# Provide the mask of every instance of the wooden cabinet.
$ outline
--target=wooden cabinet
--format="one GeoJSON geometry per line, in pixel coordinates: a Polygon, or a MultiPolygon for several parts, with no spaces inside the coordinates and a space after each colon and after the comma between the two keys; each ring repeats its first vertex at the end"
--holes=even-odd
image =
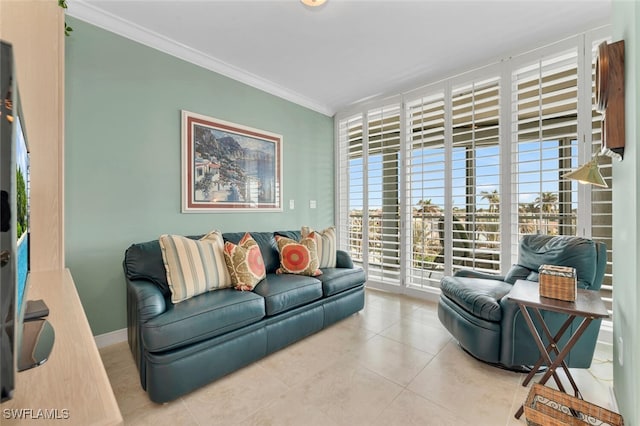
{"type": "Polygon", "coordinates": [[[17,373],[14,398],[0,405],[0,416],[2,425],[47,424],[38,415],[52,417],[66,425],[118,425],[123,423],[122,417],[70,273],[68,269],[51,271],[35,272],[30,274],[30,284],[27,299],[43,299],[50,309],[48,320],[55,330],[55,342],[49,358],[45,363],[35,368],[17,373]]]}

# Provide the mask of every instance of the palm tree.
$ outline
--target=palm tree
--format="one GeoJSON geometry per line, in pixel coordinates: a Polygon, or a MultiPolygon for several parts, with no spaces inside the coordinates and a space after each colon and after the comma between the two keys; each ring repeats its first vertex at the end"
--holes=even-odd
{"type": "Polygon", "coordinates": [[[540,196],[536,198],[534,204],[536,208],[540,211],[544,213],[552,213],[557,210],[558,194],[553,192],[542,192],[540,196]]]}
{"type": "Polygon", "coordinates": [[[484,199],[488,200],[489,204],[489,212],[490,212],[494,213],[499,211],[500,197],[499,192],[495,189],[491,192],[485,191],[481,191],[481,198],[484,199]]]}
{"type": "Polygon", "coordinates": [[[553,213],[557,211],[558,194],[553,192],[542,192],[541,195],[534,200],[534,204],[537,209],[543,214],[542,218],[544,226],[544,232],[547,233],[549,219],[548,215],[553,213]]]}
{"type": "Polygon", "coordinates": [[[432,200],[431,199],[428,199],[424,200],[420,200],[417,204],[419,207],[418,211],[424,213],[440,213],[441,210],[439,206],[432,204],[432,200]]]}

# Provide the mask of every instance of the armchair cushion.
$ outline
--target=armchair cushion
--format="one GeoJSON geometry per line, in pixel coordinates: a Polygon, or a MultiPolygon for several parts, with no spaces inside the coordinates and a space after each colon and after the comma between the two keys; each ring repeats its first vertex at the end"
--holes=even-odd
{"type": "Polygon", "coordinates": [[[441,286],[442,294],[450,299],[462,308],[475,316],[488,321],[499,322],[502,317],[502,311],[500,305],[500,301],[511,289],[513,285],[498,280],[461,277],[444,277],[441,282],[441,286]]]}
{"type": "Polygon", "coordinates": [[[594,261],[598,252],[594,241],[578,237],[556,237],[545,235],[527,235],[522,238],[520,246],[519,259],[518,264],[532,271],[538,271],[539,265],[548,264],[575,267],[578,273],[578,287],[590,289],[597,281],[596,271],[599,265],[594,261]]]}

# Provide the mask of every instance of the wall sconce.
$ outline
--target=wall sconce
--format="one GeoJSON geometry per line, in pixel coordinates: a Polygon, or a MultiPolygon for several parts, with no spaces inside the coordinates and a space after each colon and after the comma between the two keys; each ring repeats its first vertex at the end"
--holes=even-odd
{"type": "Polygon", "coordinates": [[[590,161],[570,172],[563,175],[562,177],[578,181],[583,184],[590,184],[605,188],[609,188],[599,170],[598,163],[598,157],[596,154],[590,161]]]}

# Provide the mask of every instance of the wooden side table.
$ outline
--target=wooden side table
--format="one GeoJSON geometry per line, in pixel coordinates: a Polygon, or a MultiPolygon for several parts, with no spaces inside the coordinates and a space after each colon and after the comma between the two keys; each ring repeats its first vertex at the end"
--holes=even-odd
{"type": "MultiPolygon", "coordinates": [[[[577,398],[582,398],[577,386],[564,360],[584,332],[594,319],[610,317],[607,310],[597,291],[578,289],[575,302],[571,302],[542,297],[539,293],[539,283],[521,280],[517,280],[507,297],[517,303],[522,314],[532,334],[541,355],[533,368],[524,380],[522,385],[526,387],[543,365],[549,366],[539,382],[544,385],[552,376],[560,391],[567,393],[557,373],[559,366],[563,369],[570,383],[577,398]],[[545,310],[567,314],[568,318],[553,336],[541,315],[540,310],[545,310]],[[564,348],[559,348],[558,343],[576,317],[584,318],[578,328],[569,338],[564,348]],[[527,307],[531,309],[549,343],[545,346],[539,333],[534,324],[527,307]],[[555,359],[550,358],[553,352],[555,359]]],[[[514,417],[519,419],[525,408],[521,405],[514,417]]]]}

